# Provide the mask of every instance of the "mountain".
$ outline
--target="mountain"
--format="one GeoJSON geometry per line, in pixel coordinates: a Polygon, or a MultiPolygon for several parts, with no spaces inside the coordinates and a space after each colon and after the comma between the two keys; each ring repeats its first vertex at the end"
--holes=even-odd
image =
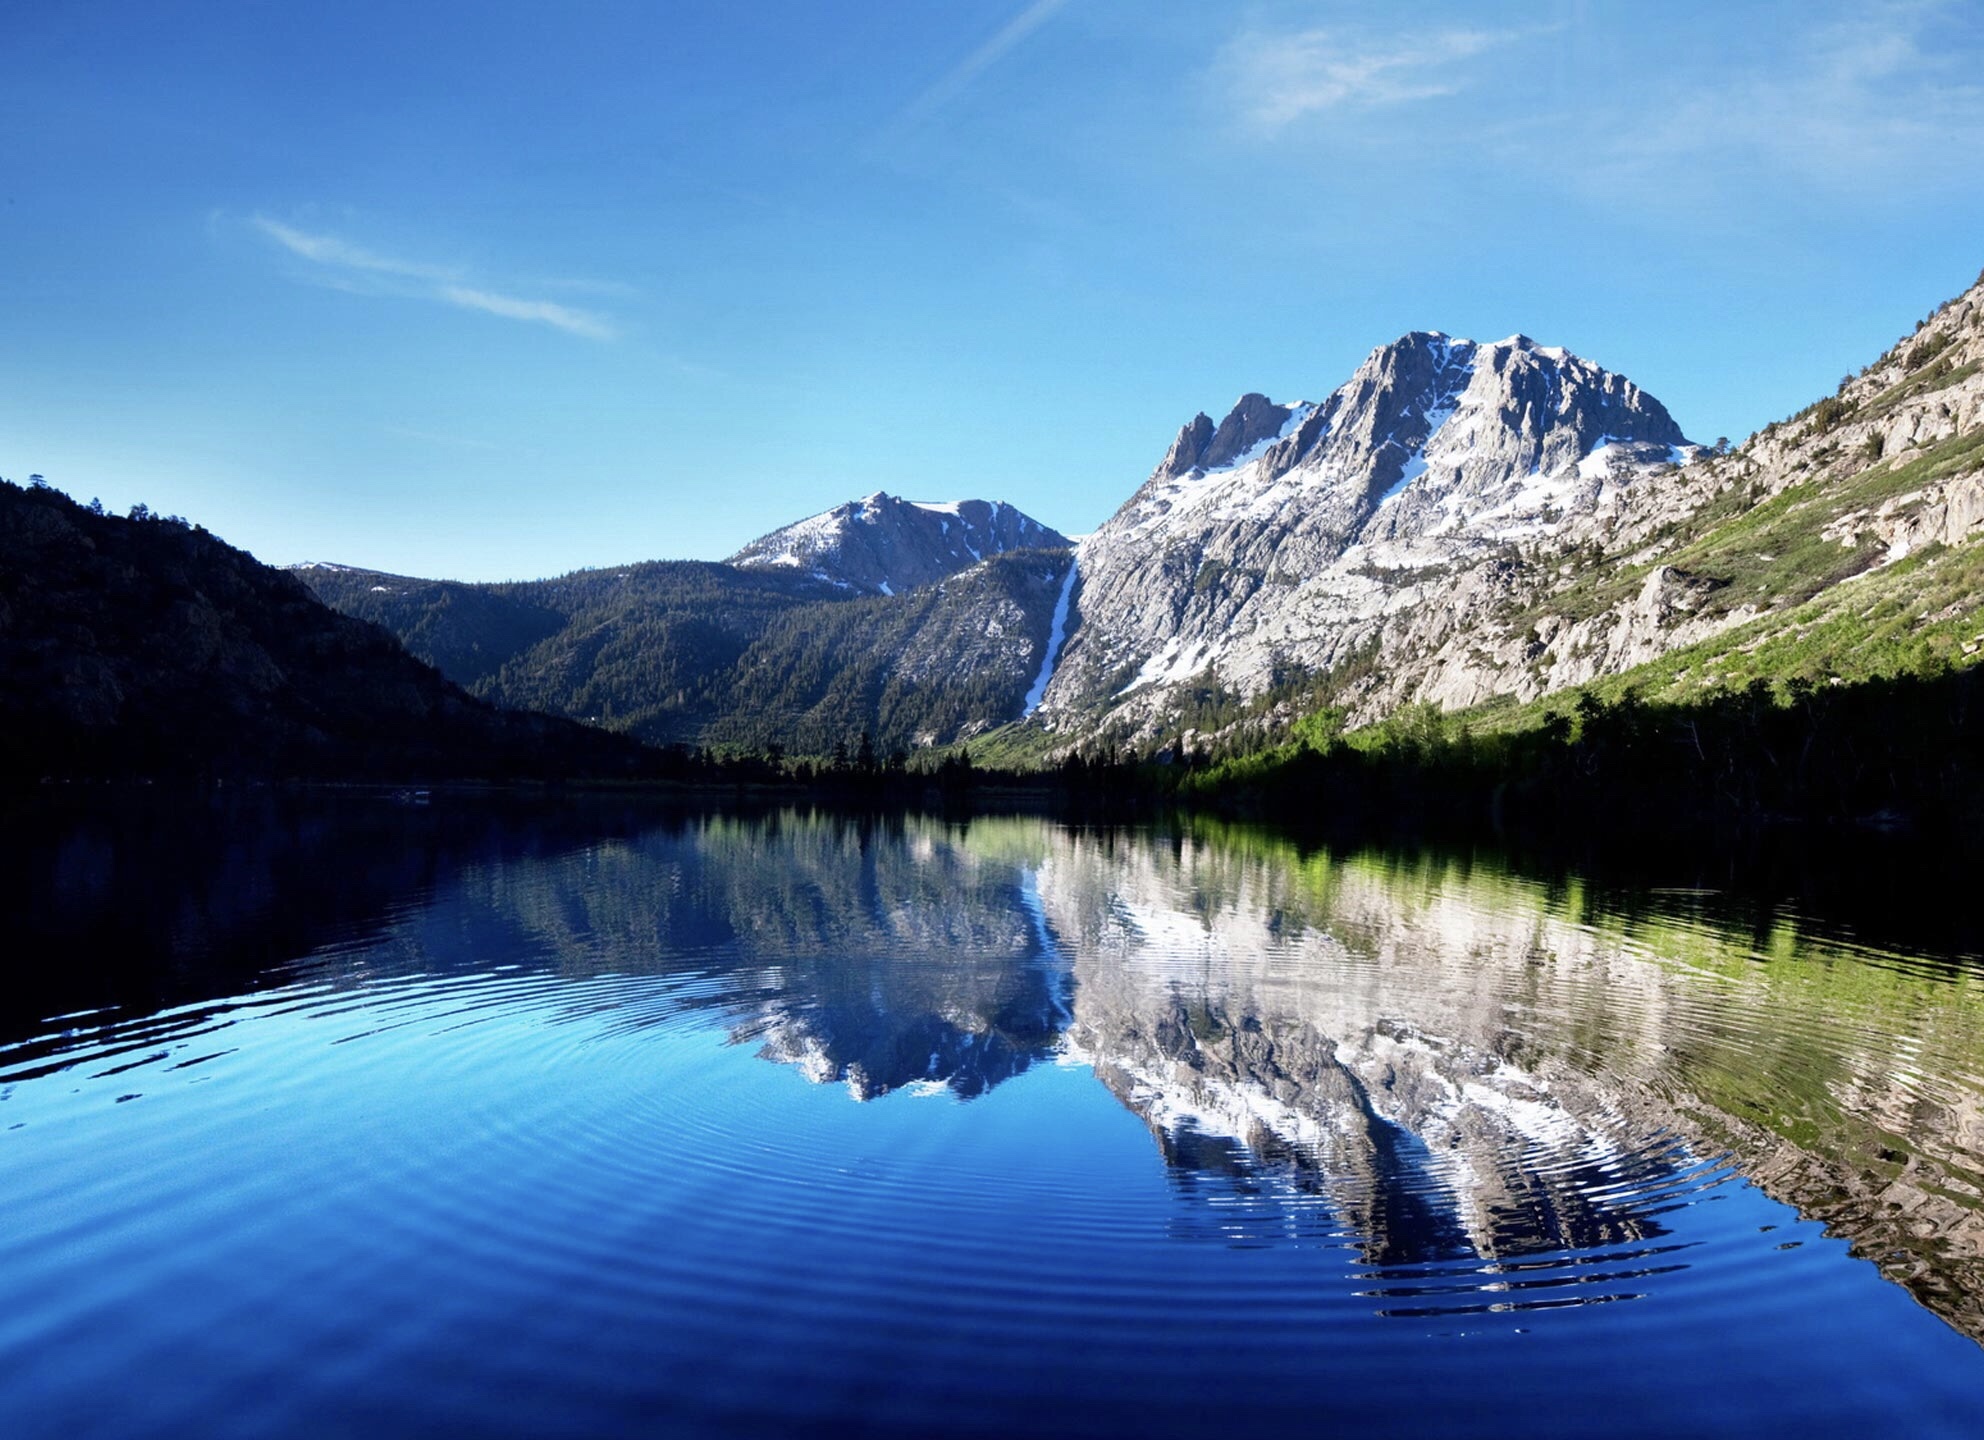
{"type": "Polygon", "coordinates": [[[785,568],[849,589],[892,595],[925,585],[1011,550],[1067,548],[1070,540],[1003,502],[972,499],[947,502],[911,502],[879,492],[770,532],[737,552],[728,563],[743,568],[785,568]]]}
{"type": "Polygon", "coordinates": [[[1984,373],[1984,282],[1940,308],[1836,391],[1734,448],[1689,445],[1663,406],[1621,376],[1520,336],[1488,346],[1416,333],[1374,352],[1349,382],[1319,404],[1281,405],[1247,394],[1217,426],[1203,414],[1184,426],[1148,482],[1079,548],[1071,628],[1031,736],[1015,731],[1019,754],[1067,748],[1099,733],[1147,746],[1194,727],[1240,749],[1276,739],[1304,710],[1333,706],[1351,726],[1375,723],[1421,701],[1449,711],[1528,705],[1571,687],[1632,688],[1644,698],[1680,701],[1752,683],[1834,684],[1918,674],[1984,659],[1984,373]]]}
{"type": "Polygon", "coordinates": [[[1984,545],[1984,288],[1972,288],[1831,394],[1734,448],[1692,445],[1660,402],[1615,371],[1520,335],[1488,344],[1417,331],[1379,348],[1322,401],[1283,403],[1247,393],[1218,422],[1202,413],[1183,426],[1148,479],[1067,561],[1066,538],[992,501],[921,506],[879,493],[773,532],[722,565],[652,563],[516,585],[465,586],[321,566],[302,573],[326,600],[382,624],[479,695],[626,728],[647,738],[820,750],[869,730],[887,748],[953,742],[997,729],[1007,758],[1063,754],[1098,737],[1151,751],[1188,729],[1237,750],[1280,740],[1303,713],[1327,706],[1354,728],[1424,702],[1448,711],[1522,707],[1572,687],[1630,684],[1673,697],[1757,680],[1832,683],[1970,663],[1984,651],[1984,545]]]}
{"type": "Polygon", "coordinates": [[[995,608],[975,615],[966,591],[946,591],[940,604],[836,609],[864,593],[888,602],[1020,547],[1066,547],[1066,538],[996,501],[917,504],[879,493],[771,532],[734,555],[727,580],[703,566],[692,595],[655,593],[659,565],[508,587],[460,587],[319,567],[306,577],[334,604],[389,625],[414,649],[487,697],[624,727],[651,739],[784,745],[803,752],[866,728],[893,746],[953,742],[1033,714],[1062,745],[1108,726],[1145,740],[1175,726],[1180,687],[1250,697],[1368,656],[1407,616],[1467,618],[1468,589],[1522,568],[1518,545],[1554,534],[1567,515],[1616,511],[1627,488],[1695,453],[1663,406],[1619,375],[1519,335],[1491,345],[1418,332],[1379,349],[1324,402],[1281,405],[1249,393],[1217,425],[1203,413],[1184,426],[1150,480],[1080,549],[1077,571],[1057,566],[1061,587],[977,585],[995,608]],[[732,600],[744,584],[787,587],[776,605],[738,608],[732,600]],[[603,598],[590,593],[608,573],[636,583],[603,598]],[[970,636],[970,643],[942,648],[934,637],[970,636]]]}
{"type": "MultiPolygon", "coordinates": [[[[1503,599],[1441,643],[1429,643],[1410,665],[1417,696],[1457,709],[1503,694],[1524,702],[1575,685],[1631,683],[1647,698],[1681,698],[1761,680],[1825,686],[1975,664],[1984,640],[1984,350],[1984,276],[1829,395],[1762,429],[1727,455],[1702,454],[1676,474],[1626,493],[1615,513],[1571,517],[1503,599]]],[[[1366,703],[1382,707],[1404,692],[1374,690],[1366,703]]]]}
{"type": "Polygon", "coordinates": [[[1561,529],[1569,516],[1616,512],[1626,494],[1696,453],[1662,405],[1631,382],[1584,359],[1518,336],[1488,345],[1421,331],[1374,350],[1349,380],[1319,403],[1277,404],[1258,394],[1245,394],[1217,427],[1202,413],[1184,427],[1151,477],[1080,549],[1075,627],[1046,693],[1042,714],[1050,728],[1086,728],[1106,717],[1133,724],[1162,717],[1175,687],[1208,680],[1244,696],[1262,693],[1292,676],[1331,671],[1407,632],[1467,625],[1479,590],[1521,563],[1521,548],[1561,529]]]}
{"type": "Polygon", "coordinates": [[[472,686],[493,676],[507,660],[557,633],[564,625],[564,615],[509,588],[425,580],[325,562],[306,562],[288,568],[326,601],[345,613],[382,625],[396,634],[407,649],[463,686],[472,686]]]}
{"type": "Polygon", "coordinates": [[[391,628],[418,655],[486,699],[505,705],[550,711],[624,730],[652,741],[825,753],[868,732],[883,750],[954,742],[1020,717],[1041,670],[1069,563],[1065,549],[1004,552],[904,594],[866,593],[787,566],[654,562],[578,573],[553,580],[487,585],[417,579],[319,562],[296,571],[329,605],[391,628]]]}
{"type": "Polygon", "coordinates": [[[411,778],[638,774],[650,769],[652,756],[628,740],[545,716],[509,713],[472,697],[406,652],[388,632],[325,607],[302,583],[176,518],[113,517],[82,506],[53,490],[0,484],[0,775],[216,775],[411,778]]]}

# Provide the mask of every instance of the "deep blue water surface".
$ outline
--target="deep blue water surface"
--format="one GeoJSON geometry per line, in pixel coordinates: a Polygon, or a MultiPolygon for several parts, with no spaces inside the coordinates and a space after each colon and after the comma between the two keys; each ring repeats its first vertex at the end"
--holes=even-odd
{"type": "Polygon", "coordinates": [[[1735,933],[1686,895],[1623,916],[1486,868],[1318,854],[1249,834],[1081,834],[1036,819],[870,826],[802,817],[674,820],[417,816],[350,801],[50,821],[12,895],[0,1062],[0,1434],[36,1435],[1222,1434],[1269,1420],[1312,1433],[1519,1435],[1984,1434],[1977,1291],[1981,979],[1960,957],[1891,954],[1809,935],[1792,919],[1735,933]]]}

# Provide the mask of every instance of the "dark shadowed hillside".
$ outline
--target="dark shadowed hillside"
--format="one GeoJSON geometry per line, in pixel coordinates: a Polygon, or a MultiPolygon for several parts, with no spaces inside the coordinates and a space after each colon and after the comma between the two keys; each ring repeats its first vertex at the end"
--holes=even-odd
{"type": "Polygon", "coordinates": [[[540,777],[639,773],[651,767],[652,755],[634,742],[551,717],[505,712],[469,695],[405,651],[387,631],[328,609],[298,580],[175,518],[104,516],[52,490],[0,483],[0,776],[217,774],[328,777],[540,777]]]}

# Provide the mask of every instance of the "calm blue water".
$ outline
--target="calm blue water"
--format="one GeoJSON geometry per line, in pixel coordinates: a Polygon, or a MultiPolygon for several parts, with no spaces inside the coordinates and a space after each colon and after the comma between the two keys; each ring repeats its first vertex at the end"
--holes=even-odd
{"type": "Polygon", "coordinates": [[[1274,1419],[1320,1434],[1984,1434],[1984,1354],[1976,1343],[1981,981],[1962,960],[1869,951],[1781,926],[1732,935],[1683,896],[1624,921],[1492,870],[1311,854],[1248,834],[1079,834],[1036,819],[866,827],[798,818],[675,821],[418,817],[355,801],[191,818],[100,816],[52,827],[10,898],[12,993],[0,1055],[0,1431],[8,1435],[1207,1434],[1274,1419]]]}

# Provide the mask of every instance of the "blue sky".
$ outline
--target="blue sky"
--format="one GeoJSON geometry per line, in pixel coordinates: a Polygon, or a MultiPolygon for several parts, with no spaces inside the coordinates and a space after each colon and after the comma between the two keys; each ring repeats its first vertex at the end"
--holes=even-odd
{"type": "Polygon", "coordinates": [[[915,498],[998,497],[1070,532],[1093,528],[1143,480],[1181,422],[1256,388],[1283,400],[1326,394],[1372,347],[1418,327],[1493,340],[1518,330],[1623,371],[1663,400],[1693,437],[1740,436],[1828,391],[1984,267],[1984,8],[1963,0],[1446,4],[977,0],[907,3],[92,3],[28,0],[1,8],[0,474],[189,516],[273,563],[320,558],[457,578],[527,577],[644,558],[721,557],[762,531],[878,487],[915,498]]]}

